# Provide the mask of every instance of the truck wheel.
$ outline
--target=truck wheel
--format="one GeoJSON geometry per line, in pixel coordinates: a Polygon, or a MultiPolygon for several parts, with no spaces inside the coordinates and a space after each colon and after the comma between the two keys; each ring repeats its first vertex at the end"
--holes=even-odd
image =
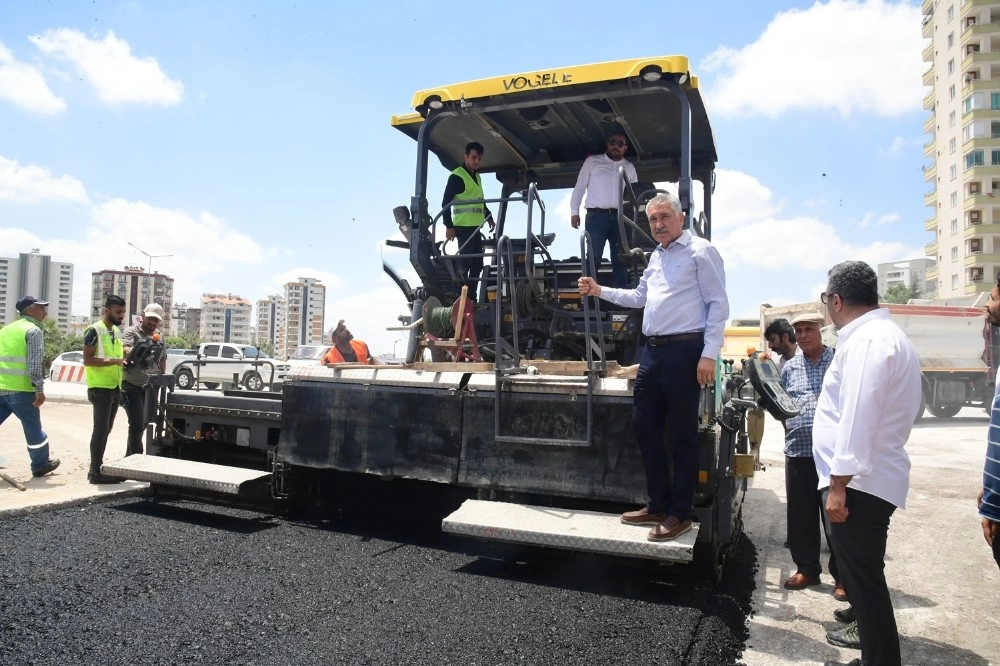
{"type": "Polygon", "coordinates": [[[194,379],[192,374],[189,370],[183,369],[176,374],[175,381],[178,388],[186,390],[192,388],[194,384],[194,379]]]}
{"type": "Polygon", "coordinates": [[[215,382],[205,382],[204,384],[207,389],[214,390],[220,388],[220,384],[215,382]]]}
{"type": "Polygon", "coordinates": [[[251,371],[246,374],[243,379],[243,385],[247,390],[254,391],[260,391],[263,387],[263,382],[261,377],[256,371],[251,371]]]}
{"type": "Polygon", "coordinates": [[[958,414],[962,408],[962,404],[950,404],[936,405],[931,404],[927,405],[928,411],[935,416],[941,418],[950,418],[958,414]]]}
{"type": "Polygon", "coordinates": [[[915,423],[919,422],[924,415],[926,406],[926,402],[922,390],[921,395],[919,407],[917,414],[914,420],[914,424],[915,423]]]}

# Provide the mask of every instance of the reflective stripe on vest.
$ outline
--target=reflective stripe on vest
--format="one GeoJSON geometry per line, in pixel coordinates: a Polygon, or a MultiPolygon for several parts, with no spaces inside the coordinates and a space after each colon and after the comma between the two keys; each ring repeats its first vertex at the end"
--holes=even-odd
{"type": "Polygon", "coordinates": [[[484,196],[480,177],[478,173],[473,177],[464,166],[460,166],[451,172],[463,180],[465,187],[464,191],[454,197],[452,208],[452,220],[453,226],[472,227],[478,227],[483,223],[485,214],[485,207],[484,203],[464,204],[460,203],[469,200],[482,200],[484,196]]]}
{"type": "Polygon", "coordinates": [[[28,368],[28,354],[26,338],[26,333],[37,326],[28,319],[20,318],[0,329],[0,389],[35,393],[28,368]]]}
{"type": "MultiPolygon", "coordinates": [[[[116,325],[110,331],[101,319],[92,325],[98,335],[96,347],[95,356],[104,359],[123,359],[123,345],[121,333],[116,325]]],[[[86,366],[85,371],[88,388],[117,388],[121,386],[122,378],[122,366],[115,365],[113,366],[86,366]]]]}

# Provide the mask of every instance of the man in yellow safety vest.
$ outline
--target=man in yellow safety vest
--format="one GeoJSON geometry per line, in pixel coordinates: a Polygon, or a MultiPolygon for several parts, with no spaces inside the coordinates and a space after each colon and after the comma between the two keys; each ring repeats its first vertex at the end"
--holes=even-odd
{"type": "Polygon", "coordinates": [[[93,484],[119,483],[123,480],[105,476],[100,472],[109,434],[112,429],[121,398],[122,372],[124,360],[122,332],[119,328],[125,316],[126,306],[124,299],[116,295],[109,295],[106,300],[103,317],[85,330],[83,360],[86,378],[88,399],[93,406],[93,428],[90,443],[90,468],[87,480],[93,484]]]}
{"type": "Polygon", "coordinates": [[[13,413],[21,422],[27,445],[33,476],[39,477],[49,474],[60,465],[60,461],[49,456],[48,438],[41,425],[40,408],[45,401],[43,368],[44,336],[40,324],[46,317],[49,303],[30,296],[26,296],[15,303],[21,317],[0,329],[0,425],[13,413]]]}

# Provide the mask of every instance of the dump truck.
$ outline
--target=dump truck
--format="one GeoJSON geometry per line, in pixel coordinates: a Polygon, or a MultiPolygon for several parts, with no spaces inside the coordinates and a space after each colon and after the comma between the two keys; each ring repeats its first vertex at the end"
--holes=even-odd
{"type": "MultiPolygon", "coordinates": [[[[906,334],[916,349],[921,367],[923,402],[917,418],[921,418],[925,411],[938,418],[949,418],[957,415],[963,407],[990,408],[995,389],[997,360],[1000,349],[998,329],[987,322],[984,308],[927,303],[913,304],[887,304],[881,305],[888,310],[891,318],[906,334]]],[[[760,325],[762,331],[772,321],[779,318],[791,319],[797,314],[805,312],[827,312],[826,306],[818,301],[780,306],[761,306],[760,325]]],[[[824,328],[824,342],[832,347],[836,345],[836,334],[832,323],[824,328]]]]}
{"type": "Polygon", "coordinates": [[[406,364],[398,366],[293,367],[280,394],[248,391],[205,395],[170,391],[170,376],[162,378],[160,413],[152,428],[150,455],[130,457],[104,467],[104,473],[217,495],[242,493],[247,484],[267,482],[273,499],[290,507],[309,501],[364,503],[358,492],[336,492],[361,477],[382,479],[378,493],[418,484],[454,489],[454,502],[441,522],[442,529],[461,537],[590,552],[689,566],[719,575],[741,532],[747,479],[755,473],[764,407],[771,409],[780,390],[773,365],[757,359],[746,373],[720,360],[715,383],[703,389],[699,422],[700,454],[693,529],[673,542],[648,542],[645,531],[620,524],[619,513],[645,502],[645,474],[631,419],[635,366],[646,342],[641,334],[642,313],[578,295],[576,283],[582,273],[610,283],[610,266],[592,259],[588,234],[552,228],[544,196],[571,187],[583,162],[613,130],[627,134],[639,183],[618,174],[623,194],[617,213],[621,255],[635,286],[655,245],[645,215],[645,202],[672,183],[694,234],[710,238],[716,146],[698,83],[684,56],[663,56],[520,73],[417,91],[409,112],[392,118],[391,126],[415,142],[415,185],[408,202],[385,210],[399,232],[385,242],[409,260],[412,276],[384,266],[400,289],[400,327],[407,335],[406,364]],[[486,147],[481,167],[487,192],[499,188],[499,196],[482,200],[495,210],[496,231],[483,242],[484,270],[477,280],[461,272],[462,257],[446,247],[441,211],[432,210],[427,179],[436,161],[446,173],[462,163],[466,144],[475,140],[486,147]],[[560,259],[550,251],[556,233],[573,233],[578,255],[560,259]]]}

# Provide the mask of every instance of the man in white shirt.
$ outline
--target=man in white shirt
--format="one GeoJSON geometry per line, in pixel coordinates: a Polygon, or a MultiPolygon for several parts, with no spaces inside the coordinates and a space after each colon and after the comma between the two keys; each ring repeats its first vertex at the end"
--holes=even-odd
{"type": "Polygon", "coordinates": [[[891,321],[887,310],[878,307],[876,272],[865,262],[849,261],[835,265],[829,272],[827,291],[821,297],[839,334],[836,353],[822,385],[813,425],[813,451],[832,544],[841,577],[856,614],[856,624],[840,632],[828,632],[828,641],[836,645],[862,648],[862,658],[851,662],[871,666],[900,666],[899,638],[883,568],[890,518],[896,508],[904,508],[908,490],[910,462],[905,446],[920,404],[921,380],[916,350],[899,327],[891,321]]]}
{"type": "Polygon", "coordinates": [[[623,288],[627,286],[627,267],[620,257],[620,236],[618,216],[618,207],[621,200],[624,184],[619,179],[619,168],[624,167],[626,176],[631,184],[637,182],[636,169],[624,156],[628,149],[627,138],[623,132],[615,131],[608,136],[605,154],[588,156],[583,164],[571,197],[571,225],[576,230],[580,224],[580,209],[585,190],[587,194],[585,230],[590,235],[594,250],[595,265],[599,267],[606,243],[610,246],[612,273],[612,288],[623,288]]]}

